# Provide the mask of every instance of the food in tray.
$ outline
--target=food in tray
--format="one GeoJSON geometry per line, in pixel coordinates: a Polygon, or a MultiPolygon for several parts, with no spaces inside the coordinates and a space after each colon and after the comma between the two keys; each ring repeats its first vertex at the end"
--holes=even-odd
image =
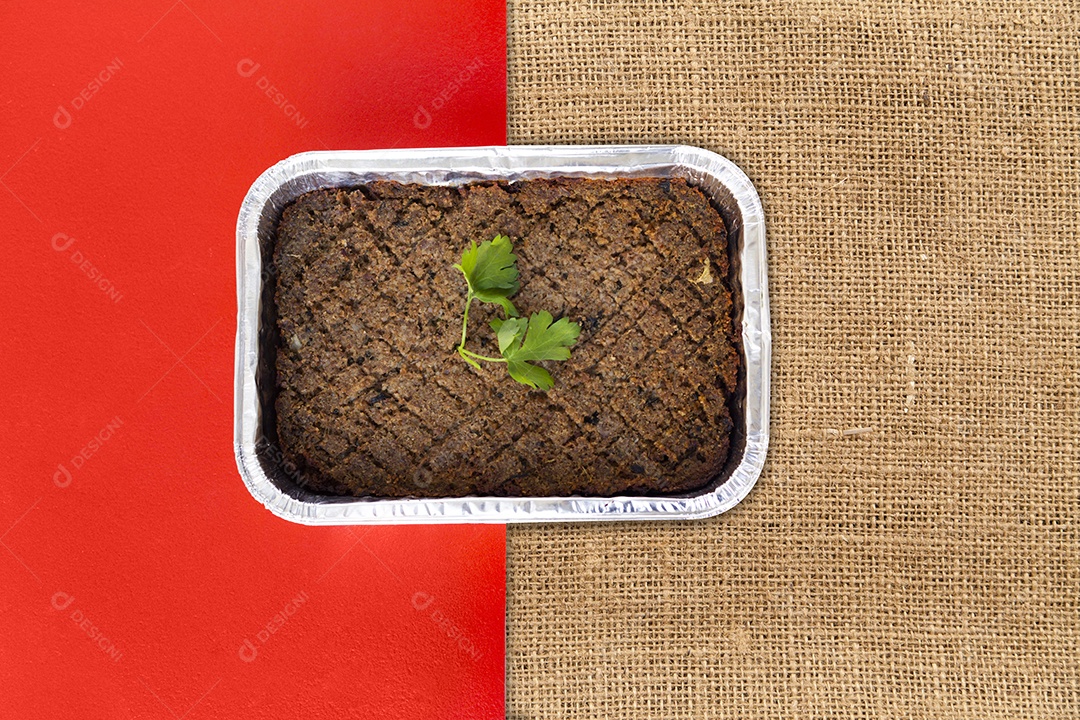
{"type": "MultiPolygon", "coordinates": [[[[687,493],[712,483],[726,466],[739,416],[736,388],[741,367],[736,289],[725,222],[705,194],[682,179],[646,177],[611,180],[564,177],[445,185],[406,184],[387,181],[308,192],[290,203],[282,213],[272,249],[275,333],[271,333],[277,442],[286,461],[296,466],[308,490],[323,494],[380,497],[547,496],[687,493]],[[561,332],[568,357],[528,363],[553,382],[523,383],[499,361],[464,362],[459,349],[469,280],[460,268],[463,253],[504,236],[518,273],[509,303],[523,320],[539,316],[545,328],[580,326],[574,341],[561,332]]],[[[471,303],[466,350],[492,359],[506,358],[499,331],[522,347],[533,325],[501,326],[515,316],[499,301],[471,303]]]]}

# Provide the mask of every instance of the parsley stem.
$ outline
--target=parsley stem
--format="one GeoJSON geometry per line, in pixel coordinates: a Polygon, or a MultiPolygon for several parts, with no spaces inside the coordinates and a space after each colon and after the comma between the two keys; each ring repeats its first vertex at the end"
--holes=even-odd
{"type": "Polygon", "coordinates": [[[464,313],[461,340],[458,347],[459,351],[464,351],[466,341],[469,310],[474,297],[471,287],[467,293],[466,303],[464,313]]]}
{"type": "Polygon", "coordinates": [[[504,363],[508,362],[506,358],[497,358],[481,355],[460,347],[459,352],[463,353],[473,358],[490,362],[499,362],[504,363]]]}
{"type": "Polygon", "coordinates": [[[467,335],[467,327],[469,310],[472,302],[475,297],[470,288],[467,294],[466,304],[463,319],[463,323],[461,341],[457,349],[460,354],[476,359],[491,362],[500,362],[505,363],[508,361],[504,358],[497,358],[481,355],[468,350],[465,347],[467,335]]]}

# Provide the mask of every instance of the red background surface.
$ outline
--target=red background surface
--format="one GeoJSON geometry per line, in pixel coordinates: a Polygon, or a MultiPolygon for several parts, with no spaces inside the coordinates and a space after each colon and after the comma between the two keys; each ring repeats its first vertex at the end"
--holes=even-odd
{"type": "Polygon", "coordinates": [[[310,150],[505,143],[505,10],[501,0],[266,4],[165,0],[127,5],[6,3],[0,25],[4,75],[0,132],[0,199],[5,253],[0,268],[0,379],[4,397],[0,432],[0,717],[380,717],[500,717],[503,713],[505,560],[503,527],[306,528],[276,518],[250,497],[237,472],[231,445],[235,311],[234,224],[242,197],[259,172],[292,153],[310,150]]]}

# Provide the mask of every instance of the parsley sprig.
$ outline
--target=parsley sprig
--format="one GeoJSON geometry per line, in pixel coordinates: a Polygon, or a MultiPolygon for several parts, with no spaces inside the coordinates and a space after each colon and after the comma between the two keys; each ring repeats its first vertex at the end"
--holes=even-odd
{"type": "Polygon", "coordinates": [[[463,253],[460,263],[454,266],[465,276],[467,291],[460,343],[457,348],[458,355],[479,370],[479,361],[506,363],[511,378],[530,387],[545,391],[554,386],[550,372],[532,362],[547,360],[567,360],[571,354],[569,348],[575,344],[580,334],[580,326],[565,317],[556,321],[547,311],[533,312],[527,320],[522,318],[510,299],[520,288],[519,275],[511,241],[506,236],[498,235],[492,240],[483,242],[478,246],[474,241],[463,253]],[[473,299],[500,305],[507,317],[490,321],[490,325],[495,332],[501,357],[488,357],[466,349],[468,316],[473,299]]]}

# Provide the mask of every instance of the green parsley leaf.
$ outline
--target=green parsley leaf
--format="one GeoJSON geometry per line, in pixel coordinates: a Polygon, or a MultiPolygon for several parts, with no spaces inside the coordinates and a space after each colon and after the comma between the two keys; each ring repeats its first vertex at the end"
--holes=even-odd
{"type": "Polygon", "coordinates": [[[513,358],[523,361],[542,360],[565,360],[570,358],[569,347],[575,344],[580,334],[580,326],[566,317],[554,322],[551,314],[546,311],[539,311],[530,316],[526,335],[520,345],[511,349],[513,358]]]}
{"type": "Polygon", "coordinates": [[[531,315],[526,326],[524,319],[510,319],[503,321],[492,321],[491,325],[497,334],[501,354],[506,359],[509,373],[517,381],[534,388],[546,391],[555,385],[549,372],[538,366],[532,365],[530,361],[555,360],[568,360],[571,354],[569,347],[575,344],[580,334],[580,326],[566,318],[553,322],[552,315],[544,310],[531,315]]]}
{"type": "Polygon", "coordinates": [[[509,316],[515,317],[519,314],[509,298],[519,291],[518,272],[516,264],[517,257],[512,251],[512,243],[507,236],[498,235],[491,241],[484,241],[478,247],[474,241],[470,243],[470,247],[463,252],[460,263],[454,266],[462,272],[468,285],[470,295],[482,301],[501,305],[509,316]]]}
{"type": "Polygon", "coordinates": [[[539,366],[523,362],[510,361],[507,365],[509,373],[514,380],[528,386],[545,392],[554,386],[554,380],[547,370],[539,366]]]}
{"type": "Polygon", "coordinates": [[[520,344],[521,337],[526,333],[528,322],[525,318],[510,318],[506,320],[498,319],[492,320],[489,324],[496,333],[500,352],[505,355],[507,349],[516,343],[520,344]]]}
{"type": "Polygon", "coordinates": [[[454,266],[465,276],[468,289],[462,321],[461,338],[456,350],[463,359],[479,370],[479,361],[505,363],[512,378],[525,385],[546,391],[555,384],[548,370],[531,363],[546,360],[567,360],[570,356],[569,347],[575,344],[580,334],[580,325],[565,318],[555,321],[547,311],[534,312],[527,320],[522,318],[509,298],[520,289],[516,261],[511,242],[507,236],[498,235],[491,241],[486,241],[478,245],[474,242],[463,252],[460,263],[454,266]],[[488,357],[466,349],[469,309],[474,299],[501,305],[508,317],[491,320],[490,325],[495,332],[501,357],[488,357]]]}

